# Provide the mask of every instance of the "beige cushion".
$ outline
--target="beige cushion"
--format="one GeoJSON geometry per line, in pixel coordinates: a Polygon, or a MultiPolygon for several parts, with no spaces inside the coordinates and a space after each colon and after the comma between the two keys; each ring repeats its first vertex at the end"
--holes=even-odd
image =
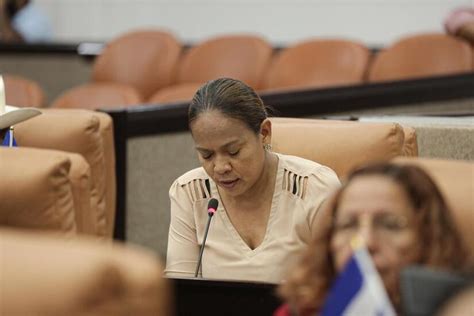
{"type": "Polygon", "coordinates": [[[69,180],[69,175],[71,164],[69,157],[62,152],[50,150],[43,150],[27,148],[14,148],[0,147],[0,225],[7,226],[51,230],[59,230],[72,235],[76,232],[74,204],[72,190],[69,180]]]}
{"type": "Polygon", "coordinates": [[[356,167],[371,162],[387,160],[403,154],[404,134],[400,125],[393,123],[365,123],[349,121],[342,121],[284,118],[272,118],[272,147],[275,152],[294,155],[315,161],[333,169],[339,177],[343,177],[356,167]]]}
{"type": "Polygon", "coordinates": [[[82,155],[68,152],[62,152],[68,156],[71,162],[71,167],[69,175],[74,201],[75,215],[75,219],[78,233],[83,233],[91,235],[97,235],[98,231],[97,222],[98,222],[96,210],[91,208],[91,188],[92,184],[90,168],[89,164],[85,160],[82,155]]]}
{"type": "Polygon", "coordinates": [[[32,119],[19,124],[15,128],[16,140],[20,146],[51,149],[56,149],[81,154],[90,166],[92,183],[91,190],[91,208],[96,214],[98,221],[96,224],[98,235],[105,236],[107,228],[106,223],[106,196],[105,192],[106,180],[104,149],[104,142],[100,130],[100,120],[94,111],[85,110],[43,109],[43,114],[32,119]]]}
{"type": "Polygon", "coordinates": [[[162,276],[162,266],[154,255],[142,249],[107,244],[91,239],[60,240],[49,234],[35,234],[9,230],[0,230],[0,263],[1,267],[0,282],[2,301],[0,308],[0,315],[167,315],[166,288],[162,276]]]}
{"type": "Polygon", "coordinates": [[[415,164],[421,167],[431,176],[438,186],[452,211],[455,222],[473,258],[474,258],[474,162],[455,160],[444,160],[420,158],[398,158],[394,161],[401,163],[406,163],[415,164]]]}
{"type": "Polygon", "coordinates": [[[105,202],[106,212],[106,236],[113,237],[116,209],[116,171],[114,135],[113,124],[112,118],[108,114],[100,112],[93,113],[100,119],[100,132],[103,140],[105,164],[105,171],[106,179],[105,194],[106,204],[105,202]]]}

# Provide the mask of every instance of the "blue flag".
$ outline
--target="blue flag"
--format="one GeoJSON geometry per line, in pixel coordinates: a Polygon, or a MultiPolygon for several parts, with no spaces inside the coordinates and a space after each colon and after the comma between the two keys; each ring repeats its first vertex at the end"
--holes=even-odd
{"type": "Polygon", "coordinates": [[[10,129],[8,129],[6,133],[2,143],[1,146],[4,146],[9,147],[10,145],[11,139],[12,141],[12,145],[13,147],[17,147],[17,145],[16,141],[13,136],[10,129]]]}
{"type": "Polygon", "coordinates": [[[354,251],[353,255],[333,284],[330,290],[322,310],[321,316],[349,315],[384,316],[396,316],[395,311],[388,297],[383,284],[370,256],[365,247],[361,247],[354,251]]]}

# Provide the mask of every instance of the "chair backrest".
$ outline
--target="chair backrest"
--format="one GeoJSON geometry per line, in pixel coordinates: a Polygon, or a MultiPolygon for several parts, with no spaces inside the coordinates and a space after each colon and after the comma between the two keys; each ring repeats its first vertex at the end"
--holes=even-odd
{"type": "Polygon", "coordinates": [[[78,108],[94,110],[96,109],[115,108],[137,105],[142,103],[142,98],[135,88],[123,84],[115,83],[93,83],[76,87],[61,94],[51,105],[52,108],[78,108]]]}
{"type": "Polygon", "coordinates": [[[386,161],[403,154],[404,140],[404,132],[401,126],[395,123],[367,123],[359,122],[285,118],[272,118],[272,147],[275,152],[294,155],[318,162],[333,169],[340,178],[344,178],[351,170],[361,165],[378,161],[386,161]]]}
{"type": "Polygon", "coordinates": [[[44,92],[38,83],[30,79],[26,78],[16,75],[8,75],[3,75],[5,87],[5,91],[6,101],[7,104],[19,107],[43,107],[45,104],[45,96],[44,92]]]}
{"type": "Polygon", "coordinates": [[[0,286],[0,293],[2,293],[1,315],[143,315],[170,315],[168,282],[162,276],[162,265],[159,259],[151,252],[136,247],[105,243],[87,238],[76,238],[64,240],[53,234],[37,233],[8,229],[0,229],[0,255],[2,272],[0,286]]]}
{"type": "Polygon", "coordinates": [[[282,50],[275,58],[269,69],[265,82],[264,88],[269,89],[294,88],[310,88],[363,83],[370,57],[370,51],[363,45],[356,42],[345,40],[327,39],[329,40],[311,40],[300,43],[282,50]]]}
{"type": "Polygon", "coordinates": [[[414,164],[424,169],[433,179],[441,191],[452,212],[453,218],[458,229],[470,253],[471,257],[474,263],[474,194],[474,163],[469,161],[432,159],[422,158],[412,158],[400,157],[394,160],[398,163],[414,164]]]}
{"type": "Polygon", "coordinates": [[[15,129],[16,140],[20,146],[60,150],[79,154],[83,156],[90,167],[91,181],[91,207],[95,212],[97,220],[97,235],[110,237],[115,223],[107,221],[114,219],[116,190],[114,169],[115,163],[113,148],[112,124],[111,119],[107,114],[86,110],[44,109],[42,115],[17,125],[15,129]]]}
{"type": "Polygon", "coordinates": [[[14,148],[0,147],[0,226],[42,230],[54,230],[71,236],[76,233],[75,211],[73,194],[69,178],[71,166],[71,161],[65,153],[60,151],[26,148],[14,148]]]}
{"type": "Polygon", "coordinates": [[[263,75],[270,60],[272,52],[272,48],[270,44],[263,39],[259,37],[251,35],[226,35],[207,40],[191,48],[183,57],[180,64],[177,80],[178,83],[203,83],[207,81],[221,77],[228,77],[240,80],[254,88],[259,88],[263,75]]]}
{"type": "Polygon", "coordinates": [[[404,79],[443,75],[472,71],[473,61],[472,51],[468,43],[455,37],[444,34],[423,34],[406,37],[398,41],[391,46],[377,54],[370,69],[368,79],[370,81],[399,80],[404,79]]]}
{"type": "Polygon", "coordinates": [[[171,33],[155,30],[140,30],[128,33],[118,37],[109,43],[94,64],[92,79],[96,82],[114,82],[132,86],[140,93],[143,99],[147,99],[151,94],[160,88],[168,85],[172,82],[181,50],[181,44],[171,33]]]}

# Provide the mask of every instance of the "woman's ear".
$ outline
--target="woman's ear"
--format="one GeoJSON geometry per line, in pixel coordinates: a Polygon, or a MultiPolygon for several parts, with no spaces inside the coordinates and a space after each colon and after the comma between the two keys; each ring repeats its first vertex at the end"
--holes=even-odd
{"type": "Polygon", "coordinates": [[[261,124],[260,128],[260,132],[262,139],[263,144],[271,144],[272,126],[271,122],[267,117],[261,124]]]}

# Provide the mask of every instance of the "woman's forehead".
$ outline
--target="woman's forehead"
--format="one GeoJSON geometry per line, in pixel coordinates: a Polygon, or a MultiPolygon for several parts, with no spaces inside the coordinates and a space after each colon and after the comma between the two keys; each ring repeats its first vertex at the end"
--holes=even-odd
{"type": "Polygon", "coordinates": [[[355,213],[376,212],[401,212],[405,213],[411,211],[411,204],[406,194],[401,186],[386,176],[376,175],[368,175],[355,178],[349,183],[340,196],[338,206],[338,213],[345,212],[355,213]]]}
{"type": "Polygon", "coordinates": [[[193,136],[204,136],[216,134],[234,134],[238,135],[246,130],[251,131],[243,121],[228,116],[218,111],[208,111],[203,113],[202,113],[191,123],[190,128],[193,136]]]}
{"type": "Polygon", "coordinates": [[[197,147],[204,148],[215,148],[225,146],[231,143],[237,143],[249,138],[253,133],[247,126],[245,123],[240,120],[229,117],[217,111],[213,111],[211,112],[201,114],[190,126],[193,138],[197,147]]]}

